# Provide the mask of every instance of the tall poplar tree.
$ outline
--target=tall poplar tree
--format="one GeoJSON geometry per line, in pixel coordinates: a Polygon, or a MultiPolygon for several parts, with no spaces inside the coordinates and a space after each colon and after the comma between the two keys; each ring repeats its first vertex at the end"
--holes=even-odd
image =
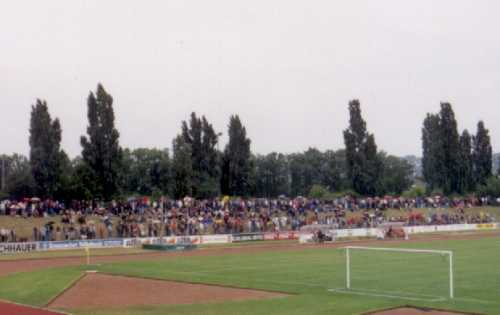
{"type": "Polygon", "coordinates": [[[467,130],[464,130],[460,138],[460,147],[459,170],[459,192],[462,193],[473,191],[475,187],[474,183],[473,166],[472,143],[472,138],[467,130]]]}
{"type": "Polygon", "coordinates": [[[485,128],[483,121],[479,121],[477,125],[477,131],[474,137],[473,142],[474,145],[472,159],[473,159],[475,180],[477,185],[484,185],[488,179],[493,173],[493,151],[491,147],[491,143],[490,134],[489,130],[485,128]]]}
{"type": "Polygon", "coordinates": [[[51,198],[58,197],[57,195],[60,191],[62,187],[63,160],[66,156],[64,152],[60,149],[61,135],[61,125],[57,118],[53,120],[50,115],[46,101],[38,99],[32,107],[30,125],[30,135],[29,139],[30,149],[30,160],[31,170],[35,186],[35,192],[39,197],[46,198],[51,198]]]}
{"type": "Polygon", "coordinates": [[[90,92],[87,100],[88,114],[88,119],[87,136],[81,136],[82,154],[83,160],[90,170],[93,183],[91,190],[94,196],[109,200],[119,192],[120,172],[122,165],[122,150],[119,144],[119,133],[115,127],[115,117],[113,107],[113,99],[111,95],[107,93],[102,85],[98,84],[96,93],[90,92]]]}
{"type": "Polygon", "coordinates": [[[230,116],[230,121],[228,129],[229,141],[224,151],[223,157],[222,168],[221,189],[223,194],[235,196],[247,196],[250,192],[251,154],[250,147],[251,141],[247,137],[246,129],[243,125],[238,115],[230,116]]]}
{"type": "Polygon", "coordinates": [[[460,191],[459,182],[459,160],[460,156],[459,143],[459,138],[457,126],[457,123],[454,112],[450,103],[445,102],[441,103],[440,120],[440,137],[442,146],[443,158],[443,171],[441,175],[443,180],[442,185],[443,193],[448,194],[460,191]]]}
{"type": "Polygon", "coordinates": [[[423,124],[422,133],[423,156],[422,161],[423,175],[427,185],[427,187],[430,192],[433,190],[441,187],[441,175],[443,167],[442,164],[442,148],[440,136],[440,119],[438,114],[427,114],[423,124]]]}
{"type": "Polygon", "coordinates": [[[497,176],[500,176],[500,155],[497,160],[497,176]]]}
{"type": "Polygon", "coordinates": [[[358,100],[353,100],[349,102],[349,111],[350,115],[349,126],[344,132],[344,138],[346,149],[346,159],[348,171],[348,176],[351,182],[352,188],[358,193],[364,195],[376,195],[379,188],[379,182],[382,171],[382,165],[377,154],[377,148],[373,134],[367,133],[366,123],[362,117],[361,112],[360,104],[358,100]]]}

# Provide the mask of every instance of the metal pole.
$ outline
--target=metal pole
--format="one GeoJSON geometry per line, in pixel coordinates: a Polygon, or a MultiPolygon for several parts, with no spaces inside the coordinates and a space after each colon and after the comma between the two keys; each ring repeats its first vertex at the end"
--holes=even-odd
{"type": "Polygon", "coordinates": [[[449,255],[450,262],[449,267],[450,288],[450,299],[453,299],[454,297],[454,286],[453,269],[453,252],[450,252],[449,255]]]}
{"type": "Polygon", "coordinates": [[[349,248],[346,248],[346,288],[349,290],[351,287],[350,274],[350,252],[349,248]]]}

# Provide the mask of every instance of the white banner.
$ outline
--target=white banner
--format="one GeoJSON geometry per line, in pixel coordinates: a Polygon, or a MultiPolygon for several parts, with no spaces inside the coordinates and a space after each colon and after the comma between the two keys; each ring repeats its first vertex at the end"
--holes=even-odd
{"type": "Polygon", "coordinates": [[[489,229],[493,229],[497,228],[498,224],[494,223],[488,223],[486,224],[466,224],[444,225],[418,226],[414,226],[404,227],[405,231],[409,234],[434,233],[435,232],[450,232],[469,231],[489,229]]]}
{"type": "Polygon", "coordinates": [[[351,229],[337,230],[337,237],[340,238],[363,237],[367,237],[376,236],[377,234],[377,230],[379,229],[373,228],[365,228],[361,229],[351,229]]]}

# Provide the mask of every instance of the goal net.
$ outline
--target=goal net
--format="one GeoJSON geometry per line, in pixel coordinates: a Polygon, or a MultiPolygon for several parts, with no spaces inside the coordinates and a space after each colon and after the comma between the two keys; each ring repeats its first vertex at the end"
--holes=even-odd
{"type": "Polygon", "coordinates": [[[331,290],[335,292],[393,298],[401,298],[413,300],[437,301],[449,298],[454,298],[453,255],[451,251],[387,248],[359,247],[345,247],[346,265],[345,287],[341,289],[331,290]]]}

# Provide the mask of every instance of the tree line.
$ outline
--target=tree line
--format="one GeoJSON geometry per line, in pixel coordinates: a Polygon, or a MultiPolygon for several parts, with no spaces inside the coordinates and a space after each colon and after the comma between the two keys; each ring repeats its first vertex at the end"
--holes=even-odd
{"type": "MultiPolygon", "coordinates": [[[[80,156],[71,160],[61,147],[62,127],[58,118],[51,118],[47,101],[37,100],[31,111],[29,144],[30,148],[29,158],[18,154],[2,157],[1,196],[15,198],[33,196],[66,200],[79,199],[100,199],[105,200],[134,195],[209,198],[222,195],[263,197],[296,196],[328,197],[340,192],[368,196],[391,194],[399,195],[410,189],[415,181],[412,165],[405,160],[378,150],[374,135],[368,131],[359,100],[350,100],[348,126],[343,133],[345,149],[321,151],[313,147],[301,153],[286,154],[275,152],[264,155],[252,153],[246,129],[238,115],[232,115],[229,120],[228,131],[229,141],[223,150],[218,149],[220,135],[206,117],[192,112],[188,120],[181,122],[179,134],[172,140],[172,150],[152,148],[129,149],[120,146],[120,135],[115,125],[113,97],[99,84],[95,92],[90,92],[87,98],[87,130],[80,140],[82,150],[80,156]]],[[[424,179],[429,192],[440,190],[446,194],[472,192],[491,181],[492,153],[488,130],[479,121],[477,135],[471,136],[466,130],[459,136],[451,104],[443,103],[439,114],[428,114],[422,131],[424,179]]]]}

